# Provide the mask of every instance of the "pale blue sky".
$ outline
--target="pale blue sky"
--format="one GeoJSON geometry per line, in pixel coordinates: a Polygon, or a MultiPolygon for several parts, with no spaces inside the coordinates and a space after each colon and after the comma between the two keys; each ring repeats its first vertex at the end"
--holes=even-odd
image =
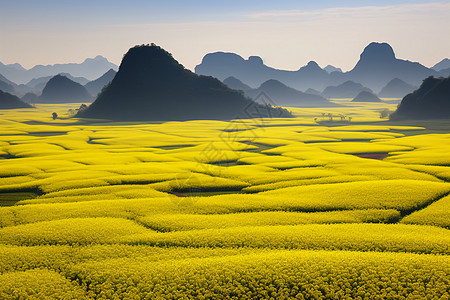
{"type": "Polygon", "coordinates": [[[363,48],[371,41],[385,41],[391,44],[399,57],[432,65],[442,58],[450,56],[450,41],[446,38],[450,24],[450,1],[403,0],[397,1],[327,1],[323,0],[309,1],[226,1],[161,1],[53,0],[0,0],[0,61],[4,63],[18,62],[28,67],[38,64],[47,64],[82,61],[85,57],[93,57],[100,53],[117,64],[128,48],[136,44],[155,42],[174,54],[179,61],[191,69],[200,62],[204,54],[214,51],[226,51],[235,52],[245,57],[258,54],[269,64],[280,68],[297,69],[311,60],[315,60],[323,67],[329,63],[347,69],[353,66],[363,48]]]}

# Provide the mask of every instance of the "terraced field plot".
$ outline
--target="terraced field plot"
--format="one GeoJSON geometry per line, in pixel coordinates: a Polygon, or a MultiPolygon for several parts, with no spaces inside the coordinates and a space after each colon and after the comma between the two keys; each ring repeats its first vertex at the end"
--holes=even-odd
{"type": "Polygon", "coordinates": [[[0,110],[0,299],[164,299],[168,298],[231,299],[271,298],[276,299],[373,299],[377,298],[414,299],[420,298],[445,299],[450,298],[450,243],[449,222],[450,134],[444,121],[427,122],[424,126],[379,120],[379,110],[385,108],[394,109],[395,105],[374,103],[365,105],[341,101],[344,107],[303,109],[292,108],[296,118],[152,123],[118,123],[101,120],[51,119],[53,110],[61,116],[76,105],[40,105],[36,109],[0,110]],[[352,115],[352,121],[329,120],[323,113],[352,115]]]}

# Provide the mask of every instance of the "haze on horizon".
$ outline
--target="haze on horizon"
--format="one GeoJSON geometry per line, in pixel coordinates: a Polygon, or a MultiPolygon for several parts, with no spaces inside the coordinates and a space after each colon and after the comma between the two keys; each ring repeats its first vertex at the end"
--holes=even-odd
{"type": "Polygon", "coordinates": [[[81,62],[86,58],[102,55],[118,65],[127,49],[137,44],[156,43],[168,50],[184,65],[192,71],[206,53],[219,51],[234,52],[246,58],[252,55],[261,56],[266,64],[277,68],[295,70],[313,60],[323,67],[329,64],[348,70],[354,66],[363,48],[372,41],[387,42],[391,44],[399,58],[417,61],[429,67],[450,55],[450,40],[446,38],[450,27],[450,1],[405,0],[395,1],[363,1],[347,0],[343,1],[319,0],[314,2],[282,0],[278,2],[249,0],[244,3],[234,0],[219,3],[202,0],[186,2],[179,0],[161,2],[155,1],[134,0],[125,2],[100,0],[96,1],[79,0],[74,2],[43,0],[34,1],[30,0],[16,1],[0,0],[0,62],[7,64],[17,62],[28,68],[38,64],[81,62]]]}

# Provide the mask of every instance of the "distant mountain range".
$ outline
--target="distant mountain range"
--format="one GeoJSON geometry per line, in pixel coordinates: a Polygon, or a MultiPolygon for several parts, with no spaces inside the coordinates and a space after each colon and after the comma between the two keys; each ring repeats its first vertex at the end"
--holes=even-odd
{"type": "Polygon", "coordinates": [[[6,92],[14,92],[16,84],[12,82],[5,77],[1,74],[0,75],[0,90],[6,92]]]}
{"type": "Polygon", "coordinates": [[[386,43],[370,43],[364,50],[360,57],[360,59],[354,68],[344,75],[349,79],[358,82],[376,91],[378,91],[394,78],[398,78],[412,85],[419,85],[423,80],[429,76],[441,76],[437,71],[428,68],[418,63],[405,60],[397,59],[391,46],[386,43]]]}
{"type": "MultiPolygon", "coordinates": [[[[309,88],[317,90],[322,90],[329,86],[336,86],[350,80],[376,91],[379,91],[393,79],[397,78],[413,86],[418,86],[427,76],[444,76],[440,72],[422,65],[420,63],[397,59],[391,46],[386,43],[374,43],[368,45],[361,54],[358,62],[352,70],[344,73],[331,66],[322,69],[315,62],[311,62],[296,71],[279,70],[265,65],[260,57],[252,56],[247,60],[236,54],[232,53],[216,52],[205,55],[201,63],[194,69],[197,74],[213,76],[222,80],[231,76],[236,78],[252,86],[258,86],[270,79],[274,79],[299,90],[305,90],[309,88]]],[[[437,66],[446,67],[446,59],[437,66]]]]}
{"type": "Polygon", "coordinates": [[[330,86],[324,89],[324,91],[320,94],[323,96],[327,98],[353,98],[359,94],[360,92],[364,91],[372,93],[372,90],[358,83],[349,80],[337,86],[330,86]]]}
{"type": "Polygon", "coordinates": [[[439,78],[429,77],[424,80],[419,89],[404,97],[397,109],[390,117],[392,120],[413,119],[450,119],[450,77],[446,78],[439,78]]]}
{"type": "Polygon", "coordinates": [[[450,59],[446,58],[444,59],[432,67],[433,70],[440,71],[446,69],[450,69],[450,59]]]}
{"type": "MultiPolygon", "coordinates": [[[[303,107],[310,107],[311,105],[322,106],[329,106],[333,104],[324,98],[344,98],[353,99],[360,93],[364,91],[374,94],[372,90],[358,83],[349,80],[339,85],[326,87],[322,92],[309,88],[304,93],[287,86],[276,80],[269,80],[261,84],[260,88],[254,89],[240,80],[234,77],[229,77],[222,81],[232,89],[241,90],[248,96],[255,99],[259,92],[263,91],[280,105],[303,107]],[[319,98],[313,96],[320,96],[319,98]]],[[[378,96],[385,98],[402,98],[409,93],[413,92],[417,87],[412,86],[397,78],[395,78],[388,83],[380,92],[378,96]]]]}
{"type": "Polygon", "coordinates": [[[245,97],[241,92],[231,89],[215,78],[197,75],[186,69],[173,58],[171,54],[153,44],[138,46],[130,49],[124,57],[118,72],[110,84],[106,86],[93,103],[85,110],[79,112],[76,117],[107,119],[125,121],[156,121],[206,119],[228,120],[238,118],[247,118],[268,116],[281,117],[291,117],[290,113],[283,109],[259,104],[245,97]]]}
{"type": "Polygon", "coordinates": [[[105,57],[99,56],[87,59],[81,63],[73,63],[49,65],[38,65],[28,70],[23,67],[18,63],[6,65],[0,62],[0,74],[17,84],[25,84],[36,78],[52,76],[62,73],[68,73],[75,77],[83,77],[89,80],[94,80],[102,75],[110,69],[117,70],[118,66],[108,61],[105,57]]]}
{"type": "Polygon", "coordinates": [[[321,93],[320,91],[310,88],[308,88],[305,92],[305,93],[315,95],[320,95],[321,93]]]}
{"type": "MultiPolygon", "coordinates": [[[[431,76],[438,77],[442,76],[446,77],[450,76],[450,60],[445,58],[430,69],[418,63],[397,59],[391,45],[384,43],[373,43],[369,44],[361,54],[358,62],[352,70],[344,72],[339,68],[329,65],[322,69],[316,62],[312,61],[295,71],[280,70],[266,66],[259,56],[250,56],[247,60],[236,54],[220,52],[207,54],[195,69],[196,73],[215,77],[221,80],[230,88],[244,91],[244,95],[255,100],[259,95],[264,94],[271,98],[273,102],[280,105],[304,107],[334,105],[324,98],[353,98],[363,91],[370,92],[384,98],[401,98],[415,90],[422,83],[423,79],[431,76]]],[[[45,87],[55,75],[60,75],[70,80],[73,90],[66,90],[68,95],[63,95],[63,88],[58,92],[64,102],[78,100],[87,101],[91,97],[96,97],[116,76],[117,67],[101,55],[78,64],[74,63],[43,66],[39,65],[27,70],[19,64],[0,65],[0,90],[20,97],[28,102],[50,101],[47,95],[41,95],[45,87]],[[76,89],[78,94],[75,98],[71,95],[76,89]],[[86,97],[85,91],[89,93],[90,97],[86,97]],[[81,90],[78,85],[82,86],[81,90]]]]}
{"type": "Polygon", "coordinates": [[[336,72],[342,73],[342,69],[335,67],[331,65],[327,65],[327,66],[323,68],[323,69],[329,73],[336,72]]]}
{"type": "Polygon", "coordinates": [[[236,90],[240,90],[244,91],[252,89],[252,88],[238,79],[234,77],[229,77],[224,80],[223,79],[223,83],[227,85],[229,87],[236,90]]]}
{"type": "Polygon", "coordinates": [[[222,81],[231,88],[243,91],[245,95],[262,104],[269,104],[277,106],[309,107],[327,107],[340,106],[327,100],[321,96],[302,92],[287,86],[279,81],[271,79],[261,84],[258,88],[254,89],[251,88],[247,85],[234,77],[230,77],[222,81]]]}
{"type": "Polygon", "coordinates": [[[320,68],[315,62],[311,61],[305,66],[296,71],[288,71],[275,69],[265,65],[260,57],[252,56],[247,60],[236,54],[232,53],[217,52],[208,54],[204,57],[201,64],[195,67],[195,72],[200,75],[206,75],[213,76],[223,81],[225,79],[229,77],[234,77],[254,87],[260,86],[264,82],[271,79],[275,79],[287,85],[299,90],[304,90],[310,87],[321,90],[329,85],[329,81],[330,74],[326,71],[320,68]]]}
{"type": "Polygon", "coordinates": [[[441,69],[439,72],[446,77],[450,76],[450,68],[445,68],[447,69],[441,69]]]}
{"type": "MultiPolygon", "coordinates": [[[[11,81],[6,78],[0,74],[0,90],[12,93],[22,98],[25,102],[33,103],[37,101],[38,97],[42,92],[45,87],[50,80],[56,76],[49,76],[37,78],[33,79],[26,84],[22,84],[18,85],[11,81]]],[[[98,78],[92,81],[90,81],[83,77],[74,77],[68,73],[63,73],[57,74],[65,77],[76,83],[77,83],[85,87],[91,96],[95,96],[101,91],[103,87],[111,82],[117,72],[111,69],[104,74],[98,78]]]]}

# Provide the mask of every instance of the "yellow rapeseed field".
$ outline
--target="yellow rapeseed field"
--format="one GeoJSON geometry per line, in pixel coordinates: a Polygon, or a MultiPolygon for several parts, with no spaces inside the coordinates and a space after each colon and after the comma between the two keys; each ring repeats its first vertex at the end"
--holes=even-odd
{"type": "Polygon", "coordinates": [[[202,120],[179,122],[116,122],[68,118],[68,110],[77,108],[81,104],[39,105],[32,109],[0,110],[0,299],[450,299],[450,135],[439,121],[402,124],[379,119],[379,110],[396,108],[394,103],[353,103],[348,100],[339,100],[339,108],[290,108],[295,118],[238,119],[227,121],[202,120]],[[328,113],[352,117],[351,121],[327,118],[328,113]],[[60,117],[53,121],[51,112],[57,112],[60,117]]]}

